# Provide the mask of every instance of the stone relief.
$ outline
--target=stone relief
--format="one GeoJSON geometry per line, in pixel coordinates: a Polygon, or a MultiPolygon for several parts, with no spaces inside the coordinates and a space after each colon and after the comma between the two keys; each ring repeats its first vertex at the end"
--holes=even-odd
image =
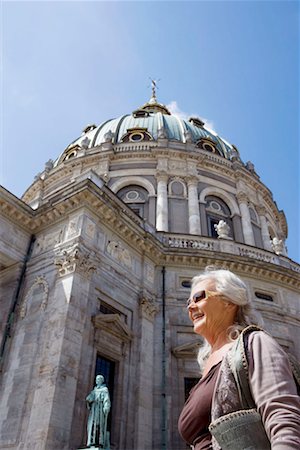
{"type": "Polygon", "coordinates": [[[146,281],[147,282],[151,284],[154,283],[155,272],[154,267],[154,266],[147,263],[145,263],[144,268],[144,277],[146,281]]]}
{"type": "Polygon", "coordinates": [[[172,170],[185,170],[186,168],[186,162],[184,161],[180,161],[172,160],[174,161],[169,161],[169,169],[172,170]]]}
{"type": "Polygon", "coordinates": [[[71,220],[68,225],[67,232],[67,237],[70,238],[78,235],[80,230],[79,231],[78,221],[76,220],[71,220]]]}
{"type": "Polygon", "coordinates": [[[165,159],[158,159],[157,169],[158,173],[160,171],[167,172],[168,170],[168,161],[165,159]]]}
{"type": "Polygon", "coordinates": [[[218,235],[218,238],[221,239],[231,239],[229,235],[230,231],[230,227],[229,226],[224,220],[220,220],[217,225],[216,223],[214,226],[214,227],[218,235]]]}
{"type": "Polygon", "coordinates": [[[107,247],[107,253],[109,254],[116,260],[121,264],[127,267],[131,268],[132,264],[132,258],[128,250],[123,247],[120,241],[109,241],[107,247]]]}
{"type": "Polygon", "coordinates": [[[148,319],[148,320],[153,321],[155,316],[159,309],[154,300],[143,293],[140,297],[139,299],[139,303],[141,308],[142,315],[148,319]]]}
{"type": "Polygon", "coordinates": [[[39,236],[36,241],[35,244],[33,254],[36,255],[44,251],[52,248],[61,243],[62,241],[63,234],[64,230],[62,229],[58,231],[44,235],[39,236]]]}
{"type": "Polygon", "coordinates": [[[45,310],[47,305],[48,295],[49,291],[49,287],[47,282],[44,276],[38,276],[34,281],[33,285],[31,286],[24,299],[22,306],[20,310],[20,317],[23,319],[26,315],[28,310],[32,306],[35,310],[31,312],[36,312],[38,309],[45,310]],[[35,305],[30,305],[35,301],[35,305]]]}
{"type": "Polygon", "coordinates": [[[91,276],[96,269],[95,263],[91,260],[89,251],[81,249],[78,244],[74,246],[67,249],[62,250],[55,259],[54,263],[57,267],[60,276],[64,276],[77,271],[82,275],[87,277],[91,276]]]}
{"type": "Polygon", "coordinates": [[[84,229],[85,233],[90,240],[94,239],[96,228],[96,226],[94,222],[88,218],[85,219],[85,224],[84,229]]]}

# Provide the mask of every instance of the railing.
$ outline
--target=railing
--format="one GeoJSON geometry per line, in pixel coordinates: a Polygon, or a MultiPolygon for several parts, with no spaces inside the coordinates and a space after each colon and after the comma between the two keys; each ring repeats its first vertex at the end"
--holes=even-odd
{"type": "Polygon", "coordinates": [[[220,239],[214,239],[214,238],[186,235],[182,235],[159,232],[157,233],[166,247],[172,248],[185,249],[204,250],[214,252],[221,252],[235,255],[269,263],[288,268],[300,274],[300,265],[290,260],[289,257],[277,255],[275,253],[247,245],[238,243],[232,240],[220,239]]]}
{"type": "Polygon", "coordinates": [[[116,153],[132,151],[134,152],[145,151],[151,151],[151,149],[157,147],[157,143],[144,142],[139,144],[135,143],[129,143],[119,144],[114,146],[114,150],[116,153]]]}

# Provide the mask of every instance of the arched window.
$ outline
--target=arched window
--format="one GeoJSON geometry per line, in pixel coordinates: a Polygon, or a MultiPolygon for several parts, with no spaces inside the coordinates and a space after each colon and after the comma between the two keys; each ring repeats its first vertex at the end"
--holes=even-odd
{"type": "Polygon", "coordinates": [[[253,206],[250,206],[249,208],[249,212],[252,226],[255,243],[256,246],[262,248],[263,248],[263,244],[262,240],[261,231],[257,214],[253,206]]]}
{"type": "Polygon", "coordinates": [[[223,200],[217,197],[213,196],[207,196],[205,199],[206,203],[205,207],[206,211],[207,224],[208,228],[208,235],[217,239],[218,235],[215,229],[215,225],[217,225],[220,220],[224,220],[228,224],[230,228],[229,235],[232,239],[234,236],[231,216],[231,212],[229,208],[223,200]]]}
{"type": "Polygon", "coordinates": [[[147,190],[140,186],[135,185],[131,185],[123,188],[117,193],[117,196],[123,200],[134,212],[144,219],[148,219],[149,213],[149,200],[148,202],[149,196],[147,190]]]}

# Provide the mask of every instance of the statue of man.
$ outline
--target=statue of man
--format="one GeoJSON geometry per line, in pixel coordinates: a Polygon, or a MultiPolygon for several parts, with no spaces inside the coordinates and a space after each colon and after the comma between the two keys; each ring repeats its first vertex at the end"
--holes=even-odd
{"type": "Polygon", "coordinates": [[[107,418],[111,405],[108,388],[106,386],[104,382],[104,377],[101,375],[96,375],[96,385],[86,398],[88,410],[90,410],[88,419],[87,430],[88,437],[87,442],[87,447],[93,446],[102,448],[106,450],[110,450],[109,433],[107,430],[107,418]]]}

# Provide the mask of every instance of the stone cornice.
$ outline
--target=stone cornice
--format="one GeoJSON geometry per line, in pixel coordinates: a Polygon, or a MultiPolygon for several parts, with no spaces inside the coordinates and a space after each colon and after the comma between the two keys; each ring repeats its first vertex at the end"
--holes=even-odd
{"type": "Polygon", "coordinates": [[[2,214],[27,231],[32,233],[32,228],[34,225],[34,217],[36,212],[29,206],[21,200],[5,189],[0,186],[0,207],[2,214]]]}
{"type": "Polygon", "coordinates": [[[146,255],[157,265],[184,265],[188,267],[203,267],[209,264],[225,265],[237,272],[247,273],[251,276],[259,277],[283,284],[295,289],[300,287],[300,266],[284,257],[279,257],[273,253],[234,242],[225,244],[229,247],[220,247],[221,243],[216,240],[208,238],[175,235],[174,239],[166,233],[158,232],[140,218],[112,192],[105,186],[99,187],[90,179],[85,179],[72,184],[49,198],[48,202],[35,211],[8,192],[3,190],[1,200],[5,215],[32,233],[42,230],[67,218],[69,214],[83,208],[89,209],[99,220],[112,229],[117,236],[138,252],[146,255]]]}

